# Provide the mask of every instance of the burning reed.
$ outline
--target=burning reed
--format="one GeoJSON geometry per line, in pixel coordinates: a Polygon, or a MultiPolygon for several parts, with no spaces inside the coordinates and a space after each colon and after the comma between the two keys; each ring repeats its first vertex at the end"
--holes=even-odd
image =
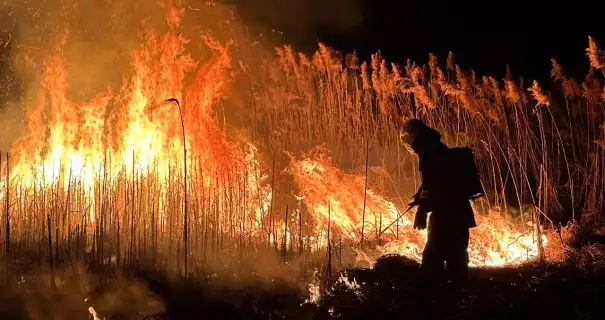
{"type": "Polygon", "coordinates": [[[565,77],[559,65],[553,66],[554,82],[550,94],[535,81],[528,90],[510,75],[503,82],[460,69],[450,56],[444,69],[433,55],[424,67],[409,61],[405,67],[387,63],[378,53],[368,62],[359,62],[355,56],[342,57],[324,45],[310,58],[288,47],[276,48],[277,56],[261,60],[233,62],[231,46],[206,35],[203,44],[211,53],[207,59],[196,59],[185,49],[189,41],[178,31],[179,15],[177,10],[170,14],[169,31],[162,37],[150,32],[141,48],[132,54],[131,69],[120,88],[109,88],[87,103],[70,102],[64,62],[58,55],[48,58],[36,101],[27,107],[25,131],[3,160],[0,191],[5,210],[2,228],[5,256],[20,261],[45,263],[52,267],[70,259],[114,266],[145,264],[172,273],[194,273],[207,266],[236,271],[243,261],[258,260],[259,253],[275,252],[266,262],[299,262],[305,272],[309,262],[327,257],[327,265],[343,266],[373,261],[376,254],[394,252],[417,258],[424,243],[425,234],[412,230],[409,216],[398,217],[418,183],[414,159],[400,140],[399,127],[403,118],[420,117],[445,134],[449,145],[471,145],[477,153],[485,189],[490,191],[488,200],[474,204],[482,214],[470,248],[473,264],[500,266],[538,257],[550,241],[539,226],[545,221],[556,225],[566,219],[600,221],[604,207],[603,126],[605,119],[602,84],[593,68],[581,85],[565,77]],[[183,115],[167,98],[178,98],[183,115]]]}

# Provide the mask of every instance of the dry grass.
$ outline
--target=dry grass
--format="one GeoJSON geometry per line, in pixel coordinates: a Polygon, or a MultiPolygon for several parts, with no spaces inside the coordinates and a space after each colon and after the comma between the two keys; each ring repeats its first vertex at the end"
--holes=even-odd
{"type": "MultiPolygon", "coordinates": [[[[44,181],[32,187],[15,176],[2,191],[4,214],[1,233],[4,257],[55,266],[70,259],[98,264],[130,265],[148,264],[170,273],[183,273],[184,264],[234,270],[242,268],[242,262],[270,251],[262,265],[293,259],[306,271],[323,258],[316,238],[326,234],[312,234],[313,217],[296,198],[296,188],[290,176],[281,173],[291,159],[286,150],[297,156],[324,144],[337,167],[362,174],[367,161],[382,174],[369,174],[369,187],[394,198],[399,205],[406,205],[405,194],[411,194],[419,183],[414,158],[400,142],[400,126],[403,120],[413,117],[421,118],[443,133],[449,145],[469,145],[476,151],[485,188],[489,193],[485,203],[486,211],[505,212],[522,222],[541,220],[555,225],[568,220],[600,224],[605,206],[605,151],[600,143],[605,139],[604,124],[603,85],[595,68],[602,70],[602,52],[591,38],[588,53],[593,68],[582,82],[566,78],[561,66],[553,60],[553,81],[548,92],[535,81],[526,89],[523,79],[515,80],[510,74],[503,81],[464,70],[454,63],[453,55],[448,56],[446,69],[440,66],[437,57],[430,55],[428,65],[418,65],[410,60],[404,67],[389,63],[376,53],[369,62],[361,62],[353,55],[343,56],[323,44],[311,58],[296,52],[290,47],[276,48],[276,56],[236,74],[236,80],[253,86],[224,104],[243,108],[238,115],[260,151],[258,156],[241,157],[257,161],[230,165],[231,158],[223,158],[218,171],[204,171],[208,164],[196,157],[194,148],[188,159],[187,207],[183,205],[184,190],[181,159],[173,159],[165,175],[153,163],[144,172],[126,170],[126,164],[117,172],[104,173],[117,165],[106,158],[92,186],[83,186],[80,180],[62,172],[51,184],[44,181]],[[188,239],[184,239],[184,214],[189,218],[188,239]],[[189,253],[185,259],[183,248],[186,241],[189,253]]],[[[331,235],[331,244],[340,267],[348,265],[347,246],[338,235],[331,235]]],[[[232,128],[224,124],[212,129],[213,140],[229,133],[232,128]]],[[[3,177],[10,171],[5,156],[2,163],[3,177]]]]}
{"type": "MultiPolygon", "coordinates": [[[[514,213],[521,219],[531,220],[533,211],[539,212],[542,220],[558,225],[570,220],[602,222],[605,205],[605,197],[602,191],[605,184],[604,149],[600,147],[604,138],[605,109],[602,101],[603,83],[596,71],[602,68],[602,52],[591,37],[587,51],[593,68],[581,82],[565,77],[562,67],[553,59],[552,81],[548,91],[534,80],[526,90],[523,78],[516,80],[509,74],[501,81],[488,76],[479,77],[474,71],[465,71],[453,62],[453,54],[448,56],[446,69],[440,66],[435,56],[430,55],[428,65],[419,65],[410,61],[403,67],[388,63],[377,52],[369,62],[361,62],[353,55],[343,56],[324,45],[310,58],[298,53],[289,47],[277,48],[277,61],[267,61],[262,68],[264,77],[254,93],[259,101],[256,111],[263,115],[265,132],[257,132],[258,136],[267,137],[266,145],[275,150],[310,150],[320,143],[325,143],[339,167],[357,170],[365,165],[365,139],[370,140],[370,165],[383,167],[394,179],[396,187],[410,193],[418,183],[410,153],[401,146],[399,136],[402,120],[412,117],[422,118],[444,134],[448,145],[470,145],[477,152],[482,176],[486,189],[490,190],[488,202],[495,210],[514,213]]],[[[382,183],[376,179],[371,182],[373,187],[382,183]]]]}

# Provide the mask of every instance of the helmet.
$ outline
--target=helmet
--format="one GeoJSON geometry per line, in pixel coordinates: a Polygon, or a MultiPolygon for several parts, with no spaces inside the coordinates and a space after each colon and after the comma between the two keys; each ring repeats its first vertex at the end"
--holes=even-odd
{"type": "Polygon", "coordinates": [[[432,129],[421,120],[414,118],[405,122],[403,126],[404,131],[406,132],[409,137],[410,142],[414,140],[415,138],[428,130],[432,129]]]}

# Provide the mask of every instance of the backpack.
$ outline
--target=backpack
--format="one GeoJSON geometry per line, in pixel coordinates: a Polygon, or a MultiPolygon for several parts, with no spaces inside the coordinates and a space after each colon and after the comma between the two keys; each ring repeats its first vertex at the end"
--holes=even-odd
{"type": "Polygon", "coordinates": [[[469,200],[475,200],[484,196],[485,194],[475,160],[474,154],[472,149],[468,147],[455,147],[449,149],[449,153],[452,167],[451,168],[451,172],[454,176],[454,182],[456,185],[469,200]]]}

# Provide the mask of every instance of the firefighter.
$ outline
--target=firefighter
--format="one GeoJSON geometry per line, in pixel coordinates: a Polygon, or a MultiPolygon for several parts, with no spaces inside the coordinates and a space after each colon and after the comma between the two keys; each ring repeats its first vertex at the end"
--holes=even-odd
{"type": "Polygon", "coordinates": [[[408,142],[413,150],[419,156],[419,167],[421,179],[421,185],[410,206],[419,205],[414,221],[414,228],[421,230],[427,228],[427,214],[430,213],[428,228],[428,238],[422,256],[422,268],[430,279],[439,280],[446,264],[450,280],[464,283],[468,278],[468,257],[469,229],[476,226],[473,211],[468,198],[460,188],[460,181],[456,181],[455,170],[448,159],[450,149],[441,141],[441,134],[418,119],[411,119],[404,124],[404,129],[407,134],[408,142]]]}

